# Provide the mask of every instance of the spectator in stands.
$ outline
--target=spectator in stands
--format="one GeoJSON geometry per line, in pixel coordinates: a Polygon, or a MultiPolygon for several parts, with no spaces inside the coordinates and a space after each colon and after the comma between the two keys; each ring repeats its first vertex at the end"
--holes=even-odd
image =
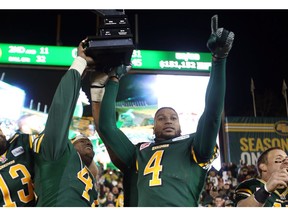
{"type": "Polygon", "coordinates": [[[222,197],[224,196],[218,195],[214,198],[213,202],[215,207],[224,207],[225,205],[225,199],[222,197]]]}
{"type": "Polygon", "coordinates": [[[225,202],[224,206],[227,207],[234,207],[234,202],[232,200],[228,199],[229,200],[225,200],[225,202]]]}
{"type": "Polygon", "coordinates": [[[239,183],[247,179],[248,171],[248,167],[246,165],[242,166],[239,170],[239,174],[238,172],[237,179],[238,183],[239,183]]]}
{"type": "Polygon", "coordinates": [[[209,183],[211,182],[213,185],[213,186],[218,187],[218,181],[217,172],[213,167],[209,170],[206,181],[209,183]]]}

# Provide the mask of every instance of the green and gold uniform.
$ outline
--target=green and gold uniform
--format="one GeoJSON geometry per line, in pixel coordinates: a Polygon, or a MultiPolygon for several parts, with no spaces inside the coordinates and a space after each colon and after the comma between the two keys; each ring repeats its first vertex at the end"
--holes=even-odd
{"type": "MultiPolygon", "coordinates": [[[[254,194],[260,187],[264,186],[266,182],[261,179],[253,178],[254,179],[249,179],[242,182],[238,185],[235,191],[235,202],[236,206],[239,201],[247,198],[254,194]]],[[[264,207],[288,207],[288,188],[283,188],[285,189],[278,189],[271,193],[271,194],[267,199],[264,205],[264,207]]]]}
{"type": "Polygon", "coordinates": [[[62,78],[60,83],[57,88],[50,108],[44,132],[38,139],[36,145],[36,152],[38,153],[35,157],[35,192],[37,196],[37,206],[69,207],[83,207],[96,206],[98,193],[95,188],[95,179],[88,169],[82,161],[80,156],[68,138],[68,132],[72,117],[79,94],[81,83],[81,78],[79,72],[74,69],[69,69],[62,78]]]}
{"type": "MultiPolygon", "coordinates": [[[[218,149],[216,143],[217,135],[219,131],[224,103],[226,81],[225,76],[226,59],[213,60],[210,79],[206,90],[205,109],[199,121],[196,133],[182,136],[172,139],[164,141],[152,143],[142,143],[135,146],[126,136],[121,130],[116,127],[115,115],[116,99],[119,86],[119,83],[109,80],[105,87],[105,93],[102,102],[99,121],[99,129],[104,138],[105,142],[125,165],[134,172],[138,172],[137,188],[138,190],[138,206],[153,206],[157,207],[166,206],[198,206],[199,197],[203,188],[207,171],[213,161],[218,154],[218,149]]],[[[185,100],[190,100],[187,95],[185,100]]]]}
{"type": "Polygon", "coordinates": [[[0,156],[0,206],[5,207],[30,207],[35,206],[35,200],[33,188],[32,180],[34,176],[34,163],[32,146],[35,136],[24,134],[17,133],[10,139],[9,139],[7,144],[9,145],[7,150],[4,154],[0,156]]]}
{"type": "Polygon", "coordinates": [[[124,169],[126,170],[121,170],[123,173],[123,181],[124,199],[124,207],[137,207],[138,205],[138,198],[137,181],[138,177],[137,176],[137,170],[135,169],[124,169]]]}

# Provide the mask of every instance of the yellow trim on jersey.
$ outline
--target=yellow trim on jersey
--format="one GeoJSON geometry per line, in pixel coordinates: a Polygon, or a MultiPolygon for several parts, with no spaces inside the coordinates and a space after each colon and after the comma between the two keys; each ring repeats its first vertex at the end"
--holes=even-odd
{"type": "Polygon", "coordinates": [[[9,141],[10,145],[19,135],[19,134],[15,134],[9,141]]]}
{"type": "Polygon", "coordinates": [[[6,152],[5,152],[1,155],[0,156],[1,157],[5,156],[3,157],[5,157],[7,153],[7,149],[6,152]]]}
{"type": "Polygon", "coordinates": [[[29,135],[29,145],[30,149],[33,149],[33,142],[34,140],[32,135],[29,135]]]}
{"type": "Polygon", "coordinates": [[[192,156],[194,160],[198,165],[204,169],[209,169],[212,163],[219,155],[219,149],[217,145],[214,147],[214,151],[212,156],[209,161],[205,162],[199,163],[197,159],[196,154],[193,147],[192,148],[192,156]]]}
{"type": "Polygon", "coordinates": [[[282,193],[281,194],[276,190],[273,192],[276,194],[281,198],[282,197],[286,197],[288,193],[288,188],[286,188],[286,190],[282,193]]]}
{"type": "Polygon", "coordinates": [[[42,135],[37,136],[33,142],[34,144],[33,148],[34,152],[39,153],[41,144],[44,137],[44,134],[40,134],[42,135]]]}
{"type": "Polygon", "coordinates": [[[262,179],[256,178],[256,179],[265,185],[266,183],[267,182],[262,179]]]}
{"type": "Polygon", "coordinates": [[[136,165],[136,171],[138,171],[138,166],[139,168],[138,161],[138,160],[135,161],[136,165]]]}
{"type": "Polygon", "coordinates": [[[241,188],[236,191],[234,192],[237,194],[243,194],[247,196],[249,196],[253,194],[251,190],[245,188],[241,188]]]}

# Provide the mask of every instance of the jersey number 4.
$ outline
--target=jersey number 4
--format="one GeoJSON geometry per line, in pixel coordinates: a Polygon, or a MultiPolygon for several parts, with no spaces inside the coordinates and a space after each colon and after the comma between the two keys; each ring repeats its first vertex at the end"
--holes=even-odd
{"type": "Polygon", "coordinates": [[[90,201],[89,190],[92,190],[93,188],[93,183],[91,177],[89,176],[89,172],[85,167],[80,171],[79,171],[77,175],[78,179],[85,184],[85,188],[82,194],[82,198],[83,197],[88,201],[90,201]]]}
{"type": "Polygon", "coordinates": [[[157,186],[162,185],[162,181],[160,177],[159,179],[160,173],[162,171],[162,167],[161,163],[164,150],[158,150],[160,151],[156,151],[151,157],[146,165],[145,169],[143,174],[145,175],[152,174],[152,178],[149,182],[149,186],[157,186]]]}
{"type": "MultiPolygon", "coordinates": [[[[19,177],[19,172],[20,172],[25,176],[21,178],[21,181],[22,185],[27,185],[28,191],[28,195],[25,194],[24,189],[17,191],[18,196],[20,201],[24,203],[28,203],[34,199],[33,187],[32,185],[31,176],[29,172],[25,166],[21,164],[17,164],[10,167],[9,172],[10,176],[14,179],[19,177]]],[[[2,193],[3,197],[4,203],[3,207],[17,207],[16,202],[12,200],[9,189],[2,176],[1,174],[0,176],[0,189],[2,193]]]]}

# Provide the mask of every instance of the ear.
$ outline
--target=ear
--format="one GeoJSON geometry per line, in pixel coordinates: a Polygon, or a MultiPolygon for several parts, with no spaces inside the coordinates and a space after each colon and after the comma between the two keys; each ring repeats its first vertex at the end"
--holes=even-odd
{"type": "Polygon", "coordinates": [[[267,172],[267,165],[263,163],[262,162],[259,166],[260,170],[263,172],[267,172]]]}

